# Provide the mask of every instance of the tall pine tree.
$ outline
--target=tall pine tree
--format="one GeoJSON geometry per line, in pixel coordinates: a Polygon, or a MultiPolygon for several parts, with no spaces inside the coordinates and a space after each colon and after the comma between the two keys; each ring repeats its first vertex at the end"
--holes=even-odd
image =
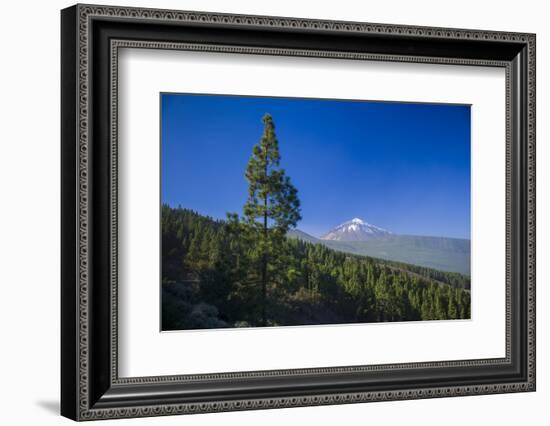
{"type": "Polygon", "coordinates": [[[269,265],[274,263],[281,254],[283,248],[285,236],[290,227],[294,227],[301,218],[300,211],[300,202],[297,196],[297,189],[293,186],[285,172],[280,166],[280,158],[278,142],[275,132],[275,126],[271,115],[267,114],[263,117],[264,131],[259,143],[253,147],[253,152],[246,169],[245,175],[249,185],[248,196],[244,209],[245,222],[251,233],[259,260],[261,287],[262,313],[262,322],[265,326],[267,322],[267,294],[269,265]]]}

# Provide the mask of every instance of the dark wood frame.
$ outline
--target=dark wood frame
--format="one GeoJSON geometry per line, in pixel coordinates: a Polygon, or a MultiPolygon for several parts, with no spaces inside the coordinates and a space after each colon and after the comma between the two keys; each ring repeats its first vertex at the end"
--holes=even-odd
{"type": "Polygon", "coordinates": [[[267,408],[526,391],[535,391],[535,35],[527,34],[298,19],[80,5],[76,5],[61,12],[62,88],[62,183],[61,386],[61,414],[76,420],[267,408]],[[117,233],[116,115],[117,49],[123,47],[209,50],[278,55],[333,57],[354,60],[382,60],[505,67],[507,77],[507,230],[507,333],[506,358],[372,366],[349,366],[314,369],[212,374],[208,375],[119,378],[117,363],[117,289],[116,285],[117,233]]]}

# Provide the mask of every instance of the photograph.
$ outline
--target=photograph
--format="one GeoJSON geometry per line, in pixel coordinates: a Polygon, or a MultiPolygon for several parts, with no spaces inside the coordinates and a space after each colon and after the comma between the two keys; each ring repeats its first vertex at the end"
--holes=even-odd
{"type": "MultiPolygon", "coordinates": [[[[40,155],[29,155],[29,144],[15,143],[22,155],[8,155],[13,190],[21,199],[6,213],[34,215],[21,227],[5,219],[15,238],[10,250],[24,255],[8,282],[19,283],[22,270],[29,269],[28,240],[20,232],[33,224],[53,235],[31,234],[49,256],[39,256],[35,271],[54,270],[59,277],[40,281],[59,283],[61,292],[40,284],[45,296],[28,298],[42,320],[58,305],[60,311],[50,323],[58,337],[36,330],[37,320],[22,313],[17,293],[9,297],[15,342],[30,340],[24,349],[31,355],[42,342],[58,342],[34,375],[35,410],[15,403],[12,417],[33,425],[34,413],[49,411],[75,421],[205,414],[219,424],[217,415],[277,424],[275,409],[324,406],[326,425],[366,408],[386,424],[390,410],[395,421],[425,418],[425,404],[432,399],[435,420],[458,412],[457,424],[475,423],[480,411],[497,413],[499,423],[512,424],[540,417],[542,400],[536,338],[541,322],[537,320],[537,247],[536,213],[545,178],[537,180],[537,127],[537,89],[541,46],[550,33],[539,10],[532,7],[471,9],[457,7],[450,18],[436,7],[414,7],[416,15],[407,17],[405,1],[400,9],[381,2],[364,7],[318,10],[310,5],[277,10],[212,4],[203,10],[163,9],[163,4],[126,6],[66,3],[52,26],[55,11],[43,9],[31,23],[39,30],[13,33],[29,39],[43,34],[35,55],[18,55],[24,64],[15,69],[13,110],[22,113],[10,140],[36,140],[40,155]],[[38,98],[60,103],[30,120],[27,97],[20,94],[28,73],[42,58],[45,84],[26,84],[47,90],[38,98]],[[57,148],[45,143],[49,125],[61,141],[57,148]],[[52,174],[51,194],[35,187],[52,174]],[[52,215],[36,214],[38,206],[52,206],[52,215]],[[52,52],[42,41],[52,36],[52,52]],[[31,186],[14,177],[20,172],[31,186]]],[[[28,387],[28,380],[15,374],[7,388],[28,387]]]]}
{"type": "Polygon", "coordinates": [[[160,93],[161,185],[161,331],[279,326],[290,326],[470,319],[470,227],[471,139],[470,105],[200,94],[160,93]]]}

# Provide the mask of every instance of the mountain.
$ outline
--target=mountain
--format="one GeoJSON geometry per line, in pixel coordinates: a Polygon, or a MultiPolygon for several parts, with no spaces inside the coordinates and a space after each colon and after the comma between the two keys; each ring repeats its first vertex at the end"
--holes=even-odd
{"type": "Polygon", "coordinates": [[[358,218],[351,219],[353,220],[342,223],[321,237],[322,240],[339,241],[366,241],[386,237],[392,235],[389,231],[368,223],[358,218]]]}
{"type": "Polygon", "coordinates": [[[449,272],[457,272],[466,275],[470,275],[470,240],[466,239],[395,234],[357,218],[338,225],[319,239],[297,229],[289,232],[289,237],[316,244],[322,244],[334,250],[352,254],[368,256],[386,260],[406,263],[449,272]]]}

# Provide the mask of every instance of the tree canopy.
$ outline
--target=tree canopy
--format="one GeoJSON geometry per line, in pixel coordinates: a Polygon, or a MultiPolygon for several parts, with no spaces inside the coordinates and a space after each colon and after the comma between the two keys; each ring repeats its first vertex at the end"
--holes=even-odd
{"type": "MultiPolygon", "coordinates": [[[[470,318],[470,294],[468,277],[400,263],[349,254],[332,250],[321,244],[308,243],[297,239],[285,238],[280,249],[281,255],[273,266],[278,271],[270,276],[266,313],[267,325],[299,325],[394,321],[408,321],[470,318]]],[[[236,226],[230,221],[217,221],[184,208],[174,208],[164,205],[162,209],[162,330],[260,326],[264,325],[262,311],[261,272],[258,267],[257,255],[241,225],[236,226]]]]}

